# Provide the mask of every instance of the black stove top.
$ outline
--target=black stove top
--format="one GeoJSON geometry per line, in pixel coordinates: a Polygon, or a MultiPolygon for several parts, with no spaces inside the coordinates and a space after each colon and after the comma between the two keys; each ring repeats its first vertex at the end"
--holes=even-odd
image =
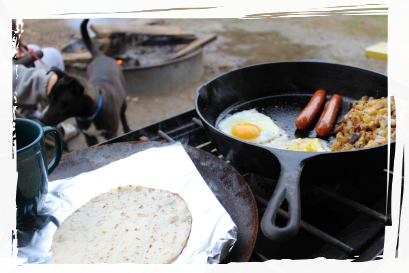
{"type": "MultiPolygon", "coordinates": [[[[387,175],[392,182],[392,175],[384,170],[374,170],[373,174],[367,177],[352,178],[347,181],[339,181],[329,178],[324,181],[310,181],[304,177],[301,181],[301,196],[302,218],[300,231],[293,239],[283,242],[277,242],[267,239],[259,229],[255,247],[250,262],[256,262],[274,259],[311,259],[319,257],[324,257],[328,259],[351,259],[355,261],[365,261],[378,259],[383,251],[384,243],[385,225],[390,225],[390,219],[386,211],[386,195],[387,175]]],[[[121,142],[138,141],[178,141],[185,145],[198,148],[222,158],[210,141],[200,122],[195,110],[192,110],[107,141],[105,144],[121,142]]],[[[260,220],[274,189],[276,181],[252,174],[233,166],[247,181],[256,199],[259,213],[260,220]]],[[[286,210],[285,206],[279,211],[277,221],[286,221],[286,210]]],[[[388,204],[388,212],[390,212],[390,204],[388,204]]]]}

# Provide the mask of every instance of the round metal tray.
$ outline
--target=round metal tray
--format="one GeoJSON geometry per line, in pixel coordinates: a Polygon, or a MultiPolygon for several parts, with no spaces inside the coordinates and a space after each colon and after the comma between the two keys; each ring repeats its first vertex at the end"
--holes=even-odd
{"type": "MultiPolygon", "coordinates": [[[[237,226],[238,230],[237,240],[231,252],[221,263],[240,262],[246,262],[250,259],[256,240],[258,229],[258,213],[256,203],[252,193],[245,179],[231,166],[221,159],[207,152],[188,146],[183,146],[185,150],[208,185],[219,201],[229,214],[237,226]]],[[[61,162],[49,177],[50,181],[72,177],[84,172],[88,172],[99,168],[113,162],[127,157],[135,153],[140,152],[153,147],[158,147],[169,145],[169,143],[154,142],[122,142],[120,143],[108,144],[93,147],[63,155],[61,162]]]]}

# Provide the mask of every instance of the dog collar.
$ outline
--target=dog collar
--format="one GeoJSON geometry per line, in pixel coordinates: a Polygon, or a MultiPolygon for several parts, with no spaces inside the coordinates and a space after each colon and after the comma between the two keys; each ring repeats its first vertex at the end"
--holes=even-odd
{"type": "Polygon", "coordinates": [[[98,90],[99,96],[99,101],[97,109],[93,115],[87,118],[76,117],[77,120],[82,121],[92,121],[96,116],[100,110],[102,106],[102,95],[98,90]]]}

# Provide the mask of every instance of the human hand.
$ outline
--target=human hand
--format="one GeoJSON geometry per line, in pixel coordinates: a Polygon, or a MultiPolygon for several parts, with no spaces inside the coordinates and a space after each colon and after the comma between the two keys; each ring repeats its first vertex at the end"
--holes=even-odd
{"type": "Polygon", "coordinates": [[[28,54],[27,50],[24,49],[26,48],[21,48],[15,45],[14,48],[14,58],[19,59],[22,57],[26,56],[28,54]]]}
{"type": "Polygon", "coordinates": [[[50,77],[47,85],[47,91],[46,95],[48,96],[53,86],[56,82],[58,80],[58,76],[57,75],[53,73],[50,77]]]}

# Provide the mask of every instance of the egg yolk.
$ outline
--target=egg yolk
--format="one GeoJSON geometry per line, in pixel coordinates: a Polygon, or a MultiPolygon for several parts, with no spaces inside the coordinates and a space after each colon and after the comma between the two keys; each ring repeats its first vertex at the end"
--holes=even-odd
{"type": "Polygon", "coordinates": [[[240,139],[252,139],[260,135],[261,130],[255,125],[254,124],[246,123],[239,123],[232,128],[232,135],[240,139]]]}

